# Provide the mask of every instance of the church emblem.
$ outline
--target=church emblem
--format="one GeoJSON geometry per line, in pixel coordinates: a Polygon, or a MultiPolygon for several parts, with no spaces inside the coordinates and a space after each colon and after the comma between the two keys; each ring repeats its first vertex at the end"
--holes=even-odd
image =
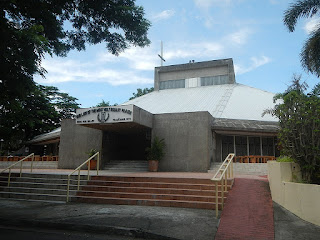
{"type": "Polygon", "coordinates": [[[109,117],[109,113],[103,112],[99,112],[97,116],[97,120],[102,123],[104,123],[108,121],[109,117]]]}

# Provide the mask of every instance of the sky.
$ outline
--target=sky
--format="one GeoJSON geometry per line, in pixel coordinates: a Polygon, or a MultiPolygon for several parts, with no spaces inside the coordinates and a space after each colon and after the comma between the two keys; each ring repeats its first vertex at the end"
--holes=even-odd
{"type": "Polygon", "coordinates": [[[190,59],[198,62],[229,58],[233,58],[236,76],[236,82],[242,84],[274,93],[284,92],[290,84],[293,74],[301,74],[303,80],[307,82],[310,88],[319,82],[315,75],[309,74],[300,66],[300,52],[305,41],[319,19],[313,18],[299,19],[295,32],[290,33],[283,23],[284,12],[294,0],[160,0],[137,0],[135,5],[144,6],[145,16],[152,24],[149,30],[148,36],[152,43],[145,48],[132,47],[118,56],[114,56],[106,50],[105,44],[92,45],[88,46],[85,52],[71,51],[66,58],[48,56],[43,60],[42,65],[47,71],[46,78],[35,76],[35,80],[38,84],[55,86],[72,96],[77,98],[82,108],[95,106],[103,100],[108,101],[112,104],[120,104],[126,102],[138,88],[148,88],[153,87],[154,75],[154,68],[161,65],[159,57],[161,42],[163,40],[163,48],[164,66],[188,63],[190,59]]]}

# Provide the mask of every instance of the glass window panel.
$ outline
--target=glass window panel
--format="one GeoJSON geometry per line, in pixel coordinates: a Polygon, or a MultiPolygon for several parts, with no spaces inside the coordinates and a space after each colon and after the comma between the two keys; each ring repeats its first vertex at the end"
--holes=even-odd
{"type": "Polygon", "coordinates": [[[239,156],[246,156],[248,155],[247,150],[247,137],[237,136],[236,137],[235,141],[236,147],[236,155],[239,156]]]}
{"type": "Polygon", "coordinates": [[[222,160],[223,162],[226,157],[227,157],[229,153],[233,153],[234,151],[234,145],[233,136],[222,136],[222,160]]]}
{"type": "Polygon", "coordinates": [[[181,88],[185,88],[185,80],[183,79],[179,80],[175,80],[163,81],[160,82],[160,87],[159,85],[160,90],[166,89],[181,88]]]}
{"type": "Polygon", "coordinates": [[[226,84],[230,81],[227,80],[229,80],[229,76],[227,75],[222,75],[221,74],[220,79],[221,84],[226,84]]]}
{"type": "Polygon", "coordinates": [[[249,137],[249,155],[261,155],[260,141],[260,137],[249,137]]]}
{"type": "Polygon", "coordinates": [[[228,82],[228,77],[229,79],[228,75],[221,75],[219,76],[202,77],[200,78],[201,80],[201,86],[217,85],[224,84],[228,82]]]}
{"type": "Polygon", "coordinates": [[[268,156],[274,156],[274,147],[273,143],[274,145],[273,137],[266,137],[262,138],[262,151],[263,155],[268,156]]]}

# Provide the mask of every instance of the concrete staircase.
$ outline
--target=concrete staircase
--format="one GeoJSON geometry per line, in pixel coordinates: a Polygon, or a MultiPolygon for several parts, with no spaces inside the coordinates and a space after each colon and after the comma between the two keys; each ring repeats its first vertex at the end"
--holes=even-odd
{"type": "Polygon", "coordinates": [[[144,160],[113,160],[109,162],[108,162],[103,169],[115,172],[147,172],[148,170],[148,161],[144,160]]]}
{"type": "MultiPolygon", "coordinates": [[[[6,173],[0,175],[0,198],[10,198],[18,200],[30,200],[34,201],[57,202],[66,202],[67,179],[67,175],[51,174],[39,174],[23,173],[21,178],[17,173],[11,173],[10,187],[7,186],[8,182],[8,174],[6,173]]],[[[77,186],[77,176],[72,176],[70,183],[70,191],[69,193],[71,197],[76,194],[77,186]]],[[[87,183],[86,176],[81,176],[80,185],[86,185],[87,183]]]]}
{"type": "Polygon", "coordinates": [[[219,169],[222,163],[223,162],[215,162],[214,164],[213,162],[208,170],[208,173],[212,173],[215,174],[219,169]]]}
{"type": "MultiPolygon", "coordinates": [[[[218,194],[219,207],[221,209],[221,186],[220,186],[217,194],[215,191],[215,185],[211,180],[207,179],[177,178],[155,177],[133,177],[111,176],[93,176],[87,186],[83,186],[76,196],[72,198],[72,201],[91,203],[113,204],[124,205],[135,205],[154,206],[175,207],[192,208],[215,209],[215,195],[218,194]]],[[[228,180],[228,191],[232,186],[234,180],[228,180]]]]}

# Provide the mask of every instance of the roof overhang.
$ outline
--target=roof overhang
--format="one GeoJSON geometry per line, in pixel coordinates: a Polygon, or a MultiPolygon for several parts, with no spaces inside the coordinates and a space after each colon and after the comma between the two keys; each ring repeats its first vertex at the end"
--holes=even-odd
{"type": "Polygon", "coordinates": [[[279,126],[278,122],[272,121],[258,121],[252,120],[230,119],[224,119],[220,118],[222,119],[215,119],[212,126],[212,130],[219,134],[236,135],[248,135],[271,136],[276,136],[279,130],[279,126]]]}

